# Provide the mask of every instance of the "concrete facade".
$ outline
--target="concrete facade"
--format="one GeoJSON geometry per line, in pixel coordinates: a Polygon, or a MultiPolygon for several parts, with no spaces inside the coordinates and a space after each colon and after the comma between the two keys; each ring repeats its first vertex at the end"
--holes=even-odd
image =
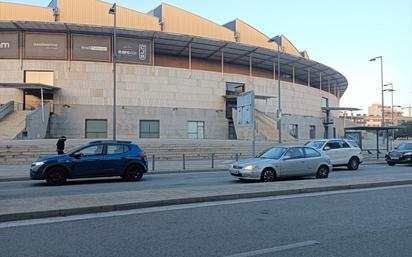
{"type": "MultiPolygon", "coordinates": [[[[165,67],[155,67],[140,65],[118,64],[117,100],[118,130],[120,137],[135,137],[139,135],[139,120],[160,120],[160,138],[187,138],[187,121],[205,121],[205,138],[212,139],[228,139],[228,121],[225,117],[226,102],[223,96],[226,94],[226,82],[245,83],[245,91],[255,91],[256,95],[277,96],[277,80],[233,74],[205,71],[165,67]]],[[[0,71],[4,82],[21,83],[25,71],[53,71],[54,77],[54,86],[61,88],[55,94],[53,104],[54,113],[50,118],[50,136],[55,137],[62,135],[78,138],[85,138],[85,119],[107,119],[108,133],[109,138],[112,125],[112,75],[112,65],[108,63],[24,60],[23,62],[8,60],[0,60],[0,71]]],[[[318,138],[323,134],[323,115],[321,109],[322,97],[328,98],[331,106],[338,106],[338,98],[333,95],[315,88],[304,85],[281,81],[282,99],[282,107],[284,115],[283,130],[287,131],[290,124],[299,124],[299,138],[309,138],[309,125],[315,125],[318,138]]],[[[1,102],[12,100],[21,103],[23,97],[19,89],[3,89],[0,98],[1,102]]],[[[256,100],[256,108],[262,112],[273,113],[277,107],[277,99],[273,98],[266,101],[256,100]]]]}

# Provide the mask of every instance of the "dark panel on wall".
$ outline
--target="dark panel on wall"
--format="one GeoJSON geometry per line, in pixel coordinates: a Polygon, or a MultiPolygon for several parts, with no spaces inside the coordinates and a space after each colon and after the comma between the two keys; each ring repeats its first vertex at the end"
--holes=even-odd
{"type": "Polygon", "coordinates": [[[25,33],[25,46],[24,57],[30,59],[42,59],[63,60],[67,59],[67,35],[62,33],[25,33]]]}
{"type": "Polygon", "coordinates": [[[109,36],[84,35],[75,34],[72,37],[72,59],[76,60],[95,61],[110,62],[111,56],[111,37],[109,36]]]}
{"type": "Polygon", "coordinates": [[[18,52],[19,48],[18,43],[18,33],[16,32],[0,32],[0,59],[15,59],[19,58],[19,54],[18,52]]]}
{"type": "Polygon", "coordinates": [[[121,38],[117,38],[117,53],[119,62],[128,63],[147,64],[151,64],[152,49],[152,42],[149,40],[141,39],[121,38]]]}

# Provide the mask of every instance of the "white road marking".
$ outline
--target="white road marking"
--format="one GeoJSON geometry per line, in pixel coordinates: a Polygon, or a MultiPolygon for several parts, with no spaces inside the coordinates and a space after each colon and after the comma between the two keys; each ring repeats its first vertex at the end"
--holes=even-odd
{"type": "Polygon", "coordinates": [[[263,249],[247,252],[231,255],[225,257],[249,257],[259,255],[276,252],[292,249],[297,248],[315,245],[320,244],[320,242],[312,240],[308,241],[307,241],[290,244],[286,245],[278,246],[270,248],[263,249]]]}
{"type": "Polygon", "coordinates": [[[208,207],[227,205],[266,201],[290,199],[322,196],[342,194],[361,192],[402,188],[412,187],[412,185],[402,185],[400,186],[392,186],[373,188],[361,189],[341,190],[325,192],[307,193],[302,194],[278,196],[254,198],[231,200],[227,200],[212,202],[207,202],[187,204],[182,204],[159,207],[155,207],[121,211],[106,212],[89,214],[75,215],[70,216],[23,220],[0,223],[0,229],[24,226],[47,224],[94,219],[123,216],[141,214],[172,211],[179,210],[208,207]]]}

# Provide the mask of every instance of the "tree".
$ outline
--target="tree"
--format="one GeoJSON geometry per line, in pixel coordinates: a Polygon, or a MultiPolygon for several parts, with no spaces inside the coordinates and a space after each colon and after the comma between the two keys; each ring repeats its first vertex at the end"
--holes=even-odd
{"type": "Polygon", "coordinates": [[[395,132],[395,138],[407,138],[412,137],[412,121],[403,122],[403,123],[399,125],[404,128],[399,129],[396,131],[395,132]]]}

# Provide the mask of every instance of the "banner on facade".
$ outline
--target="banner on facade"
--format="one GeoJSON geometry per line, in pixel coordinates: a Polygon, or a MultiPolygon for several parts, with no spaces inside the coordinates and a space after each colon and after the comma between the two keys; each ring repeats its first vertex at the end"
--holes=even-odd
{"type": "Polygon", "coordinates": [[[67,35],[62,33],[32,33],[26,32],[24,40],[25,44],[24,57],[30,59],[42,59],[61,60],[65,60],[67,57],[67,35]]]}
{"type": "Polygon", "coordinates": [[[124,63],[148,64],[151,64],[152,47],[151,40],[141,39],[124,38],[118,37],[117,40],[117,49],[118,61],[124,63]]]}
{"type": "Polygon", "coordinates": [[[0,32],[0,59],[15,59],[19,58],[19,54],[18,49],[19,51],[18,40],[18,33],[16,32],[0,32]]]}
{"type": "Polygon", "coordinates": [[[95,61],[110,62],[111,58],[111,40],[110,36],[85,35],[76,34],[72,36],[72,60],[95,61]]]}

